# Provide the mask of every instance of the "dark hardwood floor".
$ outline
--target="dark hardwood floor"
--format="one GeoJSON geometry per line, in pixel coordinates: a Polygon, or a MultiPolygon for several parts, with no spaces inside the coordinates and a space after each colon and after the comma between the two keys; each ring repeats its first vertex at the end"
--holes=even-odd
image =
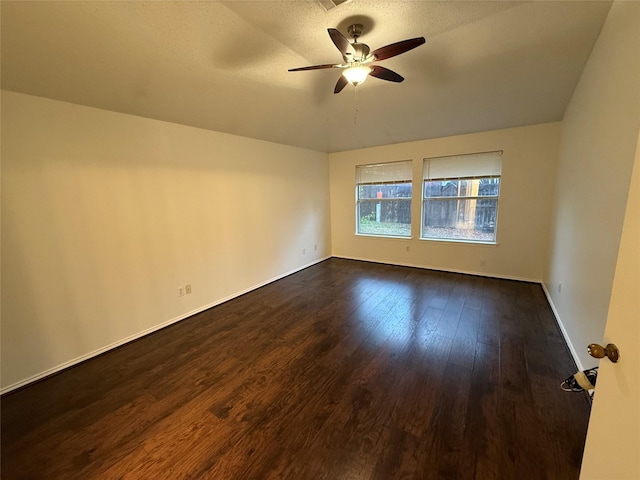
{"type": "Polygon", "coordinates": [[[561,391],[558,384],[575,371],[540,285],[338,259],[330,259],[1,398],[2,479],[17,479],[351,479],[578,479],[589,412],[586,396],[561,391]]]}

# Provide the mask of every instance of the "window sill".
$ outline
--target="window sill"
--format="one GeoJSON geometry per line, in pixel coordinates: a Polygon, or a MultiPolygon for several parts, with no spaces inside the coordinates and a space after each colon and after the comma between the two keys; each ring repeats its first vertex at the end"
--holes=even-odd
{"type": "Polygon", "coordinates": [[[412,240],[412,237],[406,236],[381,235],[371,234],[367,234],[355,233],[355,236],[358,237],[374,238],[391,239],[412,240]]]}
{"type": "Polygon", "coordinates": [[[442,243],[449,243],[459,245],[469,245],[490,246],[488,247],[498,246],[499,244],[497,241],[493,242],[484,241],[480,241],[461,239],[444,239],[436,238],[420,237],[419,240],[424,241],[442,243]]]}

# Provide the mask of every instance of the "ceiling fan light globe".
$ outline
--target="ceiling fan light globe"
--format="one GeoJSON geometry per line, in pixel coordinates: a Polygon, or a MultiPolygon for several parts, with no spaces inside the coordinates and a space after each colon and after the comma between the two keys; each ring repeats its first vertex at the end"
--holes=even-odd
{"type": "Polygon", "coordinates": [[[354,66],[348,68],[344,70],[343,75],[347,80],[350,83],[355,86],[364,82],[368,76],[371,71],[371,67],[361,66],[354,66]]]}

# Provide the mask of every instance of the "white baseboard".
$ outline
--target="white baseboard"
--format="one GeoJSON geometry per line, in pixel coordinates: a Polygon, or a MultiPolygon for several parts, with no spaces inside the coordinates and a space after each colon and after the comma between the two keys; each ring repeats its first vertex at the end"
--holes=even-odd
{"type": "Polygon", "coordinates": [[[326,260],[332,256],[328,256],[311,262],[297,268],[235,293],[220,299],[174,318],[161,323],[125,338],[56,366],[8,386],[0,389],[0,396],[17,389],[42,379],[113,349],[152,333],[173,324],[190,317],[196,314],[221,304],[271,283],[326,260]]]}
{"type": "Polygon", "coordinates": [[[585,370],[585,368],[582,364],[577,353],[563,324],[560,316],[554,304],[551,296],[544,282],[540,282],[548,302],[551,308],[556,321],[567,345],[576,365],[578,368],[578,370],[585,370]]]}
{"type": "Polygon", "coordinates": [[[349,256],[333,255],[333,257],[338,258],[368,262],[409,267],[430,270],[447,272],[486,277],[535,283],[542,283],[541,279],[521,277],[501,274],[464,270],[437,267],[401,262],[389,262],[378,260],[374,260],[366,258],[355,257],[349,256]]]}

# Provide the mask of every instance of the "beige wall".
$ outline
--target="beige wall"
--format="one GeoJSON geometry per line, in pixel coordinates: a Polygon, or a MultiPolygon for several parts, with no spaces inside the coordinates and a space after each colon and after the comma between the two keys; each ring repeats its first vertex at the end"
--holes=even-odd
{"type": "Polygon", "coordinates": [[[552,210],[549,265],[544,280],[546,290],[581,368],[593,367],[597,362],[586,354],[586,347],[589,343],[602,341],[612,284],[640,121],[640,2],[614,2],[564,117],[554,205],[552,210]]]}
{"type": "Polygon", "coordinates": [[[385,146],[330,154],[332,247],[335,256],[510,278],[541,281],[546,260],[549,219],[560,134],[560,123],[539,125],[385,146]],[[489,151],[504,150],[497,236],[498,245],[488,245],[420,240],[421,179],[423,159],[429,157],[489,151]],[[382,162],[413,159],[414,175],[414,192],[412,202],[412,240],[355,236],[355,165],[382,162]],[[481,260],[486,260],[486,266],[481,266],[481,260]]]}
{"type": "Polygon", "coordinates": [[[83,358],[308,265],[330,255],[328,154],[2,91],[2,363],[2,386],[6,389],[83,358]],[[190,283],[194,293],[178,298],[176,287],[190,283]]]}

